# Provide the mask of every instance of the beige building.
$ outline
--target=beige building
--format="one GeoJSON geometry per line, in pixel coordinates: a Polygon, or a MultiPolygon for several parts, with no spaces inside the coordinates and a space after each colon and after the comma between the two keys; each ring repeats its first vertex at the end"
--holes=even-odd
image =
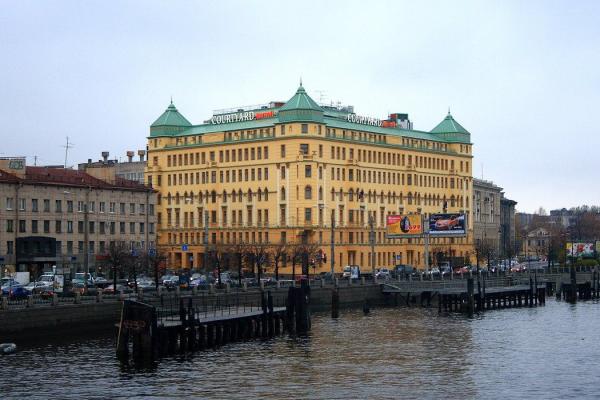
{"type": "Polygon", "coordinates": [[[502,188],[489,181],[473,178],[473,219],[474,237],[475,243],[484,243],[491,248],[494,256],[500,255],[501,221],[501,208],[502,188]]]}
{"type": "Polygon", "coordinates": [[[527,259],[534,259],[543,258],[547,256],[549,247],[551,243],[551,237],[550,232],[546,229],[540,227],[529,232],[523,240],[523,244],[522,246],[523,252],[523,256],[527,259]]]}
{"type": "Polygon", "coordinates": [[[108,183],[83,172],[70,169],[26,166],[24,158],[0,159],[0,264],[3,272],[29,271],[35,276],[51,269],[53,265],[71,272],[84,269],[87,249],[89,269],[93,272],[99,265],[97,259],[103,256],[112,242],[125,242],[132,248],[139,249],[154,248],[156,240],[156,193],[141,184],[117,178],[108,183]]]}
{"type": "MultiPolygon", "coordinates": [[[[158,206],[158,243],[170,254],[169,263],[172,267],[202,267],[204,228],[208,217],[209,243],[294,242],[305,240],[319,245],[328,258],[327,264],[320,266],[320,271],[329,270],[331,226],[334,222],[335,267],[338,272],[346,265],[357,264],[366,269],[371,267],[368,227],[369,217],[374,219],[376,242],[376,266],[392,267],[399,262],[424,268],[425,262],[423,238],[389,239],[386,235],[386,215],[418,213],[426,217],[433,213],[460,212],[468,214],[467,221],[471,221],[472,177],[472,146],[469,134],[449,113],[441,123],[429,132],[413,130],[406,114],[392,114],[385,120],[359,116],[350,108],[319,106],[301,86],[288,102],[272,102],[261,106],[243,107],[219,111],[201,125],[193,125],[181,115],[172,103],[150,128],[146,178],[159,193],[158,206]]],[[[444,246],[451,257],[473,257],[472,228],[469,224],[466,236],[431,238],[431,246],[444,246]]]]}

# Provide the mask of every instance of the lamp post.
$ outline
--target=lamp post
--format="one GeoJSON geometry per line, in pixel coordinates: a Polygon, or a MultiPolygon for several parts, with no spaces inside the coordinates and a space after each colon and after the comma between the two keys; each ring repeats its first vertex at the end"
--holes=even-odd
{"type": "Polygon", "coordinates": [[[375,264],[376,260],[375,251],[375,240],[374,223],[374,219],[373,215],[369,215],[369,225],[370,229],[369,234],[369,238],[371,249],[371,266],[373,280],[375,277],[375,264]]]}

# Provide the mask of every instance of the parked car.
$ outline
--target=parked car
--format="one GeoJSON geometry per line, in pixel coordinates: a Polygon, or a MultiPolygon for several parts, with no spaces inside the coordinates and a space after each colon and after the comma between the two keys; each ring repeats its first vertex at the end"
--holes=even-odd
{"type": "Polygon", "coordinates": [[[359,265],[347,265],[349,266],[345,266],[343,271],[342,278],[349,279],[359,279],[361,274],[359,265]]]}
{"type": "Polygon", "coordinates": [[[382,279],[387,280],[391,278],[391,274],[388,268],[379,268],[378,272],[375,275],[377,279],[382,279]]]}
{"type": "Polygon", "coordinates": [[[33,281],[23,287],[28,290],[30,293],[35,294],[40,294],[48,292],[52,292],[52,287],[47,285],[48,284],[37,281],[33,281]]]}
{"type": "Polygon", "coordinates": [[[95,285],[95,282],[93,277],[91,274],[82,272],[83,273],[76,273],[73,279],[72,280],[72,284],[75,285],[84,285],[86,274],[87,276],[87,283],[88,287],[91,287],[95,285]]]}
{"type": "Polygon", "coordinates": [[[17,285],[21,285],[20,284],[18,281],[11,277],[3,277],[0,282],[1,282],[0,285],[1,288],[13,286],[17,285]]]}
{"type": "MultiPolygon", "coordinates": [[[[102,292],[108,294],[115,294],[114,284],[110,284],[103,289],[102,288],[102,292]]],[[[126,292],[130,292],[130,290],[126,285],[120,284],[118,282],[116,289],[116,293],[118,293],[121,291],[126,292]]]]}
{"type": "Polygon", "coordinates": [[[400,276],[402,277],[406,277],[415,273],[415,268],[412,266],[403,264],[399,264],[395,266],[395,271],[396,277],[400,276]]]}
{"type": "Polygon", "coordinates": [[[16,299],[25,298],[31,294],[31,292],[27,290],[24,286],[15,281],[6,284],[1,288],[2,292],[2,296],[6,296],[12,299],[16,299]]]}
{"type": "Polygon", "coordinates": [[[437,267],[432,267],[428,272],[429,275],[432,276],[439,276],[440,274],[440,269],[437,267]]]}

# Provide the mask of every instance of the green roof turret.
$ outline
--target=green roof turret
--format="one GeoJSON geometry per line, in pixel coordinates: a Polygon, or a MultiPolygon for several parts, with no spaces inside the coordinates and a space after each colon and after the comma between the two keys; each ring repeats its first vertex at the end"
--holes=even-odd
{"type": "Polygon", "coordinates": [[[157,136],[172,135],[183,130],[192,125],[176,108],[171,99],[171,101],[165,112],[150,126],[151,136],[157,136]]]}
{"type": "Polygon", "coordinates": [[[470,133],[461,125],[454,119],[449,110],[447,116],[435,127],[430,131],[432,133],[442,137],[446,140],[452,142],[470,142],[470,133]]]}
{"type": "Polygon", "coordinates": [[[294,96],[283,105],[278,111],[278,115],[280,122],[304,121],[323,122],[323,109],[307,94],[301,82],[294,96]]]}

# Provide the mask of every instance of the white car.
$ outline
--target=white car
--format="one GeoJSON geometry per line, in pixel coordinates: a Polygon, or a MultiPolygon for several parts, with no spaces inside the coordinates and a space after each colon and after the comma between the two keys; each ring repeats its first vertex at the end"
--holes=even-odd
{"type": "Polygon", "coordinates": [[[391,278],[391,274],[388,268],[380,268],[376,274],[376,278],[381,279],[389,279],[391,278]]]}

